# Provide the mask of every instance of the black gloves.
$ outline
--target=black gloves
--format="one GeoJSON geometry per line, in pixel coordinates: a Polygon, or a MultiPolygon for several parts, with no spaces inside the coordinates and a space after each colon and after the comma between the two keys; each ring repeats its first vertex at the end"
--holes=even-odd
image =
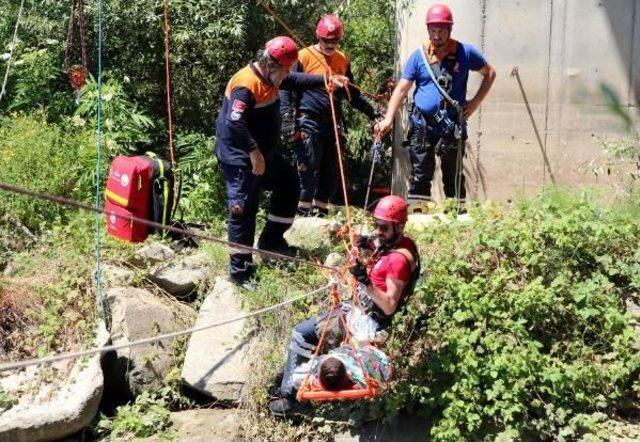
{"type": "Polygon", "coordinates": [[[355,265],[349,268],[350,272],[358,282],[366,286],[368,286],[370,283],[366,266],[362,262],[358,260],[355,265]]]}
{"type": "Polygon", "coordinates": [[[358,249],[363,250],[367,250],[371,251],[375,250],[375,246],[373,238],[370,236],[362,235],[364,236],[359,236],[356,242],[356,245],[358,249]]]}
{"type": "Polygon", "coordinates": [[[287,140],[292,139],[295,134],[297,130],[296,125],[296,120],[292,112],[288,112],[282,116],[282,130],[281,128],[282,137],[287,140]]]}

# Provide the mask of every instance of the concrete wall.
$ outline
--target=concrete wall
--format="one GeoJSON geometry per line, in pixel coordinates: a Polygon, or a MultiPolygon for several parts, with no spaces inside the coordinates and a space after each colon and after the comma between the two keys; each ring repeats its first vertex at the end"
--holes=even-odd
{"type": "MultiPolygon", "coordinates": [[[[600,137],[625,137],[630,130],[610,109],[601,88],[605,85],[613,90],[638,124],[640,96],[640,0],[451,0],[442,2],[449,4],[454,14],[453,38],[476,45],[496,69],[498,76],[493,88],[480,110],[470,120],[465,170],[469,196],[480,199],[506,200],[517,194],[532,194],[552,179],[561,184],[573,185],[606,183],[606,179],[591,172],[591,164],[602,155],[600,137]],[[539,131],[539,142],[524,101],[523,90],[530,104],[532,117],[539,131]],[[518,70],[522,87],[512,72],[515,66],[518,70]]],[[[399,70],[410,54],[426,39],[425,14],[432,1],[420,0],[398,0],[397,61],[399,70]]],[[[410,168],[405,150],[400,144],[407,123],[404,114],[395,132],[393,184],[395,192],[405,193],[410,168]]],[[[469,97],[477,91],[480,75],[471,74],[469,97]]],[[[442,196],[440,177],[436,176],[433,196],[442,196]]]]}

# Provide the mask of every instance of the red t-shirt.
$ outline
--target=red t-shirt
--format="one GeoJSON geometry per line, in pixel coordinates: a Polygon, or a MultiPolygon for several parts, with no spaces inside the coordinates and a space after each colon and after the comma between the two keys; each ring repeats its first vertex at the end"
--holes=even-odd
{"type": "MultiPolygon", "coordinates": [[[[406,257],[393,249],[380,256],[370,273],[370,278],[372,285],[382,291],[387,292],[386,279],[389,277],[400,281],[409,282],[412,274],[411,265],[406,257]]],[[[407,249],[414,254],[416,253],[416,247],[414,243],[411,239],[404,237],[394,249],[399,249],[403,248],[407,249]]]]}

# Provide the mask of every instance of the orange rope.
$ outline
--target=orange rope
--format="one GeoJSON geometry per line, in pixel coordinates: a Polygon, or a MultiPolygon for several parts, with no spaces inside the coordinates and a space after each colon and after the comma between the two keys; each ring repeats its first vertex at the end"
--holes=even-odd
{"type": "MultiPolygon", "coordinates": [[[[332,302],[332,306],[325,321],[322,332],[315,350],[309,362],[309,370],[306,375],[296,396],[300,399],[302,394],[308,386],[311,375],[311,369],[316,358],[325,340],[334,310],[339,309],[340,299],[337,283],[334,283],[331,292],[332,302]]],[[[340,309],[339,316],[344,315],[340,309]]]]}
{"type": "Polygon", "coordinates": [[[174,154],[173,133],[172,110],[171,90],[170,67],[170,51],[169,46],[170,40],[169,31],[170,33],[169,21],[168,0],[163,0],[164,20],[165,58],[165,67],[166,89],[167,112],[169,145],[171,162],[174,169],[176,164],[174,154]]]}
{"type": "Polygon", "coordinates": [[[332,119],[337,152],[344,201],[345,207],[345,213],[351,246],[354,246],[354,239],[352,233],[352,224],[350,214],[349,203],[346,185],[346,181],[343,164],[339,130],[333,94],[333,89],[326,76],[325,78],[325,83],[329,98],[332,119]]]}

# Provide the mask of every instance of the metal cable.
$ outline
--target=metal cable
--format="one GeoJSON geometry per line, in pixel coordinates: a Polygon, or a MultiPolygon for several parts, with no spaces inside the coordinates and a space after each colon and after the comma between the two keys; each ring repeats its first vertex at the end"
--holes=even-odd
{"type": "Polygon", "coordinates": [[[48,364],[64,360],[75,359],[85,356],[96,354],[153,343],[195,333],[201,331],[211,329],[256,316],[275,310],[286,305],[291,304],[299,300],[313,296],[336,284],[332,281],[331,283],[313,291],[268,307],[264,308],[229,319],[214,323],[182,330],[157,336],[120,344],[93,348],[85,350],[60,354],[46,357],[26,360],[9,363],[0,364],[0,372],[24,368],[30,366],[48,364]]]}
{"type": "Polygon", "coordinates": [[[254,252],[284,260],[287,260],[316,267],[322,269],[329,270],[333,272],[338,272],[338,268],[325,265],[315,262],[274,252],[223,240],[215,237],[171,226],[166,225],[138,217],[118,214],[110,212],[101,207],[95,207],[76,201],[66,198],[29,190],[22,187],[0,182],[0,190],[16,193],[48,201],[101,214],[107,214],[122,219],[138,223],[145,224],[156,229],[163,229],[170,232],[201,239],[229,246],[232,248],[237,249],[254,252]]]}

